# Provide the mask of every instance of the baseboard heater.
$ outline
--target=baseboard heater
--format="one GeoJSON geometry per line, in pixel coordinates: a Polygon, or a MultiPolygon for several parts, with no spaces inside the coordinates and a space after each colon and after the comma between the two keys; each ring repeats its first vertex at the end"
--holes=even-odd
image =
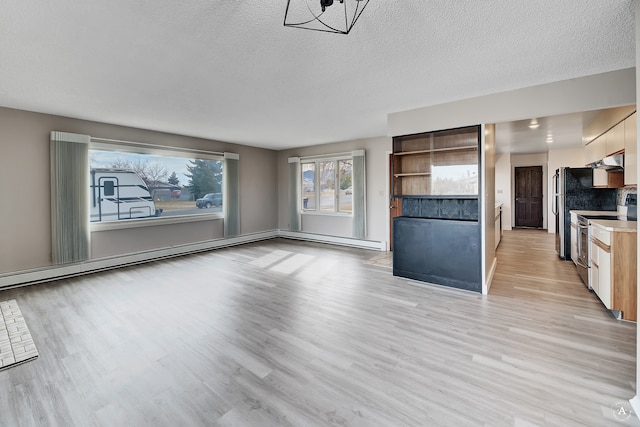
{"type": "Polygon", "coordinates": [[[378,242],[294,232],[279,230],[273,230],[228,238],[224,238],[198,243],[182,245],[118,256],[59,266],[52,266],[0,275],[0,289],[7,289],[38,284],[58,280],[124,267],[203,252],[281,237],[285,238],[377,250],[386,250],[385,242],[378,242]]]}

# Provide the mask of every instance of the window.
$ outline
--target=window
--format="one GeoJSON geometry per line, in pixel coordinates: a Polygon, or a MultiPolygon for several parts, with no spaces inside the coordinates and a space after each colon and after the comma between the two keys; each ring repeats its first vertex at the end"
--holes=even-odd
{"type": "Polygon", "coordinates": [[[152,153],[134,152],[128,147],[112,146],[105,149],[105,144],[98,144],[99,148],[89,149],[90,174],[89,181],[90,222],[99,222],[162,217],[171,217],[209,213],[222,213],[223,161],[218,156],[189,153],[176,153],[154,149],[152,153]]]}
{"type": "Polygon", "coordinates": [[[337,213],[352,213],[352,175],[353,163],[351,158],[344,158],[340,159],[325,159],[301,161],[303,211],[308,212],[337,213]]]}

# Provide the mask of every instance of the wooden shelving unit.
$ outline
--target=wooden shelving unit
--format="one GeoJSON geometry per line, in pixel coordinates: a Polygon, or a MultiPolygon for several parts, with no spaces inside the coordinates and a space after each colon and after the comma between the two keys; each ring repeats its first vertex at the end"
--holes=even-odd
{"type": "Polygon", "coordinates": [[[479,182],[479,161],[480,126],[393,137],[393,197],[402,199],[402,216],[393,219],[393,275],[464,289],[480,292],[482,288],[481,271],[481,238],[479,182]]]}
{"type": "Polygon", "coordinates": [[[415,155],[436,152],[449,152],[457,150],[477,150],[477,143],[476,145],[464,146],[459,147],[439,148],[421,150],[413,151],[399,152],[393,154],[396,156],[415,155]]]}
{"type": "MultiPolygon", "coordinates": [[[[432,180],[434,168],[441,166],[470,165],[476,165],[475,175],[468,178],[477,180],[478,149],[479,143],[479,130],[477,126],[464,128],[397,137],[393,141],[393,175],[394,179],[393,188],[394,197],[402,197],[429,196],[440,193],[432,180]]],[[[465,190],[461,190],[459,195],[469,195],[470,191],[467,185],[465,190]]],[[[450,190],[455,192],[455,186],[450,190]]]]}

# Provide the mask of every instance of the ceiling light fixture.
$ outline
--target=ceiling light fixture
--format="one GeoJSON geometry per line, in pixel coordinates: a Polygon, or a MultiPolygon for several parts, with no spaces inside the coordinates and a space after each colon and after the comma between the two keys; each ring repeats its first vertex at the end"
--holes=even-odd
{"type": "Polygon", "coordinates": [[[341,34],[348,34],[362,13],[370,0],[338,0],[341,6],[331,7],[335,0],[288,0],[285,14],[284,23],[284,27],[292,27],[316,31],[336,33],[341,34]]]}
{"type": "Polygon", "coordinates": [[[554,141],[553,137],[551,133],[549,133],[547,134],[546,143],[548,144],[552,144],[554,141]]]}
{"type": "Polygon", "coordinates": [[[532,119],[529,125],[529,128],[532,129],[537,129],[539,126],[539,124],[536,118],[535,118],[533,119],[532,119]]]}

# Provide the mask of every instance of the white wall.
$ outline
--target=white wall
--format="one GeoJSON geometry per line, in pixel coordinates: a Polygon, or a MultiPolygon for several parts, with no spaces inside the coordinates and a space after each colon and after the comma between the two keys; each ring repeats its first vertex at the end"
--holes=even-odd
{"type": "Polygon", "coordinates": [[[588,111],[635,104],[636,71],[632,68],[525,88],[432,106],[388,114],[388,135],[395,136],[466,126],[471,124],[488,123],[498,123],[555,115],[588,111]]]}
{"type": "MultiPolygon", "coordinates": [[[[391,139],[386,137],[379,137],[333,143],[282,151],[278,153],[278,203],[280,207],[278,217],[278,227],[283,230],[289,230],[289,220],[287,206],[289,206],[288,187],[288,157],[304,157],[349,152],[361,149],[365,150],[366,188],[366,240],[386,242],[388,248],[389,236],[389,229],[388,212],[389,208],[387,152],[391,149],[391,139]]],[[[323,215],[303,214],[302,219],[302,231],[330,236],[351,237],[351,217],[347,218],[323,215]]]]}
{"type": "MultiPolygon", "coordinates": [[[[83,134],[101,138],[152,143],[169,147],[181,147],[222,152],[234,152],[240,154],[240,222],[242,235],[277,229],[278,204],[275,196],[277,185],[277,153],[273,151],[234,144],[68,118],[4,108],[0,109],[0,180],[3,184],[2,219],[0,227],[0,275],[51,266],[50,181],[49,133],[53,130],[83,134]]],[[[169,226],[160,234],[155,227],[99,232],[91,246],[94,257],[127,254],[141,250],[158,249],[177,244],[199,242],[223,236],[219,221],[211,221],[205,224],[199,222],[169,226]]]]}
{"type": "Polygon", "coordinates": [[[581,146],[567,149],[550,149],[548,153],[548,162],[549,178],[547,181],[547,194],[549,194],[550,200],[547,207],[547,215],[550,220],[548,223],[548,233],[555,233],[556,224],[555,223],[555,217],[552,211],[554,201],[553,197],[555,192],[554,183],[552,178],[557,168],[564,167],[584,167],[584,148],[581,146]]]}
{"type": "Polygon", "coordinates": [[[512,228],[511,215],[512,217],[511,200],[511,155],[508,153],[501,153],[496,155],[495,172],[495,203],[502,203],[502,224],[503,230],[511,230],[512,228]]]}

